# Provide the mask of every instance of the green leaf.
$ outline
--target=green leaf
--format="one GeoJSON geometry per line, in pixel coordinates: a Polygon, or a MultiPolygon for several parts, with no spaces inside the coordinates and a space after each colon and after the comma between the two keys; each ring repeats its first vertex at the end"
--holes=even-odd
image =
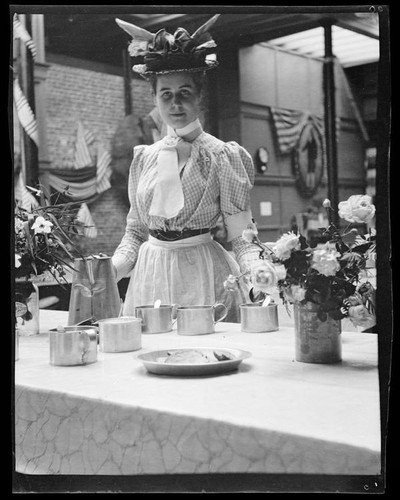
{"type": "Polygon", "coordinates": [[[74,258],[73,256],[67,248],[62,241],[57,235],[53,233],[53,237],[69,257],[73,260],[74,258]]]}
{"type": "Polygon", "coordinates": [[[358,236],[358,232],[352,230],[342,235],[342,241],[349,247],[353,246],[355,243],[358,236]]]}

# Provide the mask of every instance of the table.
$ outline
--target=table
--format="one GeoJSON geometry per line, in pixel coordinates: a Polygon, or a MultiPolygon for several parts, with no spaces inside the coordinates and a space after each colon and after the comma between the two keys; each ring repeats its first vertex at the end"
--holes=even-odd
{"type": "Polygon", "coordinates": [[[239,324],[218,323],[214,334],[191,337],[179,335],[175,332],[142,335],[141,351],[122,353],[98,353],[98,362],[89,365],[73,367],[50,366],[48,329],[67,322],[67,312],[40,310],[41,333],[34,337],[20,337],[19,358],[15,365],[15,445],[16,471],[28,474],[138,475],[165,474],[258,473],[369,475],[381,474],[379,386],[377,364],[377,336],[355,332],[343,332],[343,362],[335,365],[304,364],[294,361],[293,327],[282,326],[279,331],[267,333],[242,333],[239,324]],[[149,374],[136,356],[145,350],[195,346],[202,347],[232,347],[250,351],[253,355],[241,363],[238,371],[210,377],[169,377],[149,374]]]}

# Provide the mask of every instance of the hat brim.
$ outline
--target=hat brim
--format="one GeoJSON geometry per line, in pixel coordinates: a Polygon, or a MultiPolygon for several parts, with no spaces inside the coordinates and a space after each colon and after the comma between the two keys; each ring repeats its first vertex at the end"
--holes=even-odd
{"type": "Polygon", "coordinates": [[[146,64],[133,65],[132,70],[144,77],[155,75],[162,75],[180,72],[185,72],[190,73],[207,71],[216,68],[218,65],[218,61],[211,61],[205,65],[200,67],[190,68],[167,69],[163,70],[153,71],[148,70],[146,64]]]}

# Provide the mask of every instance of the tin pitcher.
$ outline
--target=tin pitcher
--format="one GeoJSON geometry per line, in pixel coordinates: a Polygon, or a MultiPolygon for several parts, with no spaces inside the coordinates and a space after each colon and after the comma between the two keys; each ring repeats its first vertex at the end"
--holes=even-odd
{"type": "Polygon", "coordinates": [[[96,327],[82,326],[69,326],[65,327],[59,327],[55,330],[49,330],[50,359],[50,364],[58,366],[72,366],[89,364],[97,361],[97,333],[98,329],[96,327]]]}
{"type": "Polygon", "coordinates": [[[118,316],[120,307],[120,298],[111,258],[101,254],[84,258],[78,258],[74,260],[74,269],[72,277],[72,283],[69,310],[68,325],[74,325],[90,318],[93,322],[102,319],[118,316]]]}

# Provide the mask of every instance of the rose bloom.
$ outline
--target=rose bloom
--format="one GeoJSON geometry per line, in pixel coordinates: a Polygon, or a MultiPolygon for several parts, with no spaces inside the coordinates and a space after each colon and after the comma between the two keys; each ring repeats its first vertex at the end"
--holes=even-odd
{"type": "Polygon", "coordinates": [[[258,234],[258,232],[255,226],[256,225],[251,225],[249,224],[247,228],[242,232],[242,238],[246,241],[250,243],[252,243],[254,239],[258,234]]]}
{"type": "Polygon", "coordinates": [[[323,202],[322,205],[325,208],[331,208],[331,204],[330,200],[326,198],[323,202]]]}
{"type": "Polygon", "coordinates": [[[274,266],[278,282],[279,280],[283,280],[285,279],[287,274],[286,267],[282,264],[274,264],[274,266]]]}
{"type": "Polygon", "coordinates": [[[303,301],[305,297],[306,291],[304,288],[299,285],[292,285],[285,287],[285,289],[284,290],[287,298],[291,303],[295,302],[299,302],[303,301]]]}
{"type": "Polygon", "coordinates": [[[274,265],[268,261],[261,261],[251,267],[251,281],[255,290],[260,291],[265,293],[269,293],[276,285],[277,281],[277,277],[274,265]]]}
{"type": "Polygon", "coordinates": [[[299,285],[292,285],[291,288],[292,296],[294,301],[298,301],[299,302],[304,300],[305,298],[306,290],[299,285]]]}
{"type": "Polygon", "coordinates": [[[314,250],[312,259],[311,268],[316,269],[320,273],[326,276],[333,276],[340,269],[340,265],[337,259],[340,255],[336,250],[334,246],[328,243],[324,244],[318,244],[314,250]]]}
{"type": "Polygon", "coordinates": [[[371,315],[364,305],[357,305],[349,307],[348,316],[351,321],[355,326],[359,326],[365,329],[374,326],[376,322],[375,317],[371,315]]]}
{"type": "Polygon", "coordinates": [[[238,289],[238,282],[236,277],[232,275],[229,275],[227,279],[224,281],[223,285],[226,290],[230,291],[234,291],[238,289]]]}
{"type": "Polygon", "coordinates": [[[300,249],[300,245],[299,236],[292,232],[288,232],[280,237],[273,248],[274,253],[278,259],[283,260],[290,258],[292,251],[300,249]]]}
{"type": "Polygon", "coordinates": [[[38,216],[32,226],[32,230],[33,228],[36,234],[46,233],[50,233],[51,231],[51,227],[54,225],[49,221],[48,221],[41,216],[38,216]]]}
{"type": "Polygon", "coordinates": [[[363,304],[361,295],[358,293],[356,293],[350,296],[346,299],[346,303],[350,306],[357,306],[361,304],[363,304]]]}
{"type": "Polygon", "coordinates": [[[347,201],[343,201],[338,204],[338,210],[339,216],[349,222],[358,223],[367,223],[374,217],[375,213],[375,206],[371,202],[371,197],[368,195],[351,195],[347,201]]]}

